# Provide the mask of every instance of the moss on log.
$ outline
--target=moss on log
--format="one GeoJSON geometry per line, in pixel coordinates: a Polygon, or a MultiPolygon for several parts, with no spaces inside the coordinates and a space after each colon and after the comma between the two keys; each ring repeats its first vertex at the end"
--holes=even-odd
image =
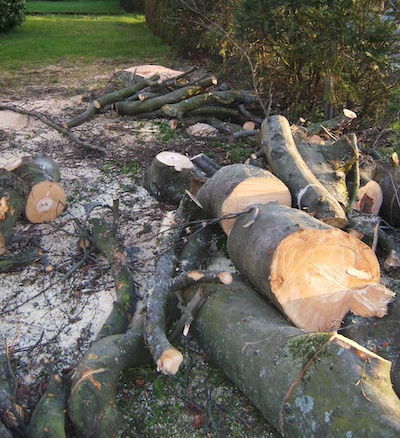
{"type": "MultiPolygon", "coordinates": [[[[230,285],[202,285],[208,298],[199,310],[193,324],[196,336],[212,359],[253,403],[270,423],[284,436],[293,437],[318,436],[348,436],[359,437],[366,436],[397,437],[400,432],[400,401],[392,389],[390,379],[390,362],[365,349],[354,342],[333,332],[308,334],[293,326],[256,293],[243,283],[236,282],[230,285]]],[[[188,302],[197,290],[194,286],[187,295],[188,302]]]]}

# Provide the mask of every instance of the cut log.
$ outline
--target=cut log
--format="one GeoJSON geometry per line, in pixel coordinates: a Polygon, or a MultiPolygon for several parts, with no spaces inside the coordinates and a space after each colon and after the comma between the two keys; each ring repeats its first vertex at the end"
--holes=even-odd
{"type": "Polygon", "coordinates": [[[292,125],[293,137],[298,151],[310,170],[327,190],[333,198],[337,200],[346,213],[349,208],[349,195],[346,183],[346,177],[358,160],[358,152],[356,135],[352,134],[341,137],[337,142],[325,142],[322,144],[315,144],[305,135],[304,128],[294,127],[292,125]]]}
{"type": "Polygon", "coordinates": [[[190,188],[191,176],[188,171],[194,169],[194,165],[188,157],[178,153],[170,151],[162,151],[155,157],[146,173],[144,181],[144,186],[154,198],[162,202],[166,202],[175,205],[179,203],[185,191],[190,188]]]}
{"type": "MultiPolygon", "coordinates": [[[[224,166],[213,175],[199,190],[197,194],[197,198],[209,216],[216,218],[229,214],[240,212],[255,204],[264,204],[275,202],[290,206],[292,202],[289,190],[281,181],[268,171],[254,166],[241,164],[235,164],[224,166]]],[[[225,219],[219,223],[226,234],[228,235],[236,219],[225,219]]]]}
{"type": "Polygon", "coordinates": [[[384,316],[387,312],[387,305],[393,298],[394,294],[380,283],[380,268],[375,253],[365,244],[353,236],[326,224],[299,210],[277,204],[257,205],[259,213],[255,221],[251,214],[244,214],[237,219],[228,237],[228,252],[236,267],[245,275],[249,282],[268,297],[296,326],[308,331],[339,329],[344,316],[350,311],[363,317],[384,316]],[[252,225],[248,226],[249,221],[253,221],[252,225]]]}
{"type": "Polygon", "coordinates": [[[16,175],[4,169],[0,169],[0,255],[4,254],[7,246],[12,236],[12,232],[14,225],[18,218],[25,204],[26,198],[29,192],[28,186],[16,175]]]}
{"type": "Polygon", "coordinates": [[[30,190],[26,203],[25,210],[25,215],[28,220],[33,223],[40,223],[52,221],[58,217],[63,211],[66,205],[66,196],[63,188],[56,182],[52,180],[54,173],[49,175],[48,170],[40,167],[33,159],[15,169],[14,173],[27,183],[30,190]]]}
{"type": "Polygon", "coordinates": [[[365,185],[360,188],[358,192],[358,201],[354,205],[354,209],[361,212],[375,215],[378,215],[382,205],[383,199],[383,193],[381,188],[379,184],[375,181],[371,180],[365,185]]]}
{"type": "MultiPolygon", "coordinates": [[[[193,326],[197,338],[212,359],[261,412],[266,419],[284,436],[295,437],[351,436],[355,437],[374,436],[396,438],[400,433],[400,401],[392,389],[390,379],[390,362],[365,349],[353,341],[335,333],[308,334],[294,327],[257,294],[243,283],[236,282],[230,285],[202,285],[207,298],[198,311],[193,326]]],[[[187,295],[188,302],[198,288],[193,287],[187,295]]]]}
{"type": "Polygon", "coordinates": [[[287,185],[292,195],[294,205],[321,220],[335,227],[342,228],[347,225],[347,219],[344,211],[339,203],[318,180],[307,165],[301,156],[295,144],[288,120],[282,116],[277,115],[263,121],[261,129],[261,146],[265,153],[273,173],[287,185]]]}
{"type": "Polygon", "coordinates": [[[374,180],[381,186],[383,194],[383,200],[380,212],[381,217],[389,222],[396,227],[400,227],[400,168],[395,165],[367,157],[363,157],[360,163],[360,168],[361,180],[365,183],[370,180],[374,180]]]}

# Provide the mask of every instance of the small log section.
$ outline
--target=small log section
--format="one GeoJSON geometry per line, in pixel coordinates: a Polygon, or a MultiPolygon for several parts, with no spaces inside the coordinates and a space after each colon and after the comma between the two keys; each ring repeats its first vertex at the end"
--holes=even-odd
{"type": "Polygon", "coordinates": [[[371,248],[353,236],[326,224],[299,210],[276,204],[268,205],[258,205],[258,217],[254,218],[251,213],[240,216],[236,221],[228,237],[228,252],[239,271],[245,275],[249,282],[263,293],[297,326],[309,332],[336,329],[340,327],[343,317],[350,311],[363,317],[386,316],[388,303],[393,299],[394,294],[380,283],[380,267],[375,254],[371,248]]]}
{"type": "MultiPolygon", "coordinates": [[[[199,201],[209,216],[216,218],[226,215],[240,212],[255,204],[267,204],[273,202],[277,202],[285,205],[290,206],[292,202],[291,196],[288,188],[276,177],[268,171],[254,166],[242,164],[234,164],[232,165],[224,166],[213,175],[199,190],[196,196],[199,201]]],[[[228,235],[234,224],[236,219],[224,219],[220,223],[223,230],[228,235]]]]}
{"type": "MultiPolygon", "coordinates": [[[[400,402],[391,385],[390,378],[390,362],[364,348],[355,342],[333,332],[307,334],[292,325],[255,292],[244,283],[235,282],[230,285],[203,285],[206,300],[199,310],[193,325],[195,335],[212,359],[282,435],[287,437],[362,436],[398,437],[400,433],[400,402]]],[[[195,286],[185,294],[185,303],[189,301],[196,291],[195,286]]]]}
{"type": "Polygon", "coordinates": [[[0,255],[4,254],[7,246],[12,235],[13,228],[25,204],[26,198],[29,190],[26,184],[17,176],[5,169],[0,169],[0,255]]]}
{"type": "Polygon", "coordinates": [[[264,120],[261,129],[261,145],[263,149],[273,173],[287,185],[292,195],[294,206],[306,211],[327,224],[340,228],[346,227],[348,221],[345,212],[339,203],[318,180],[309,168],[301,156],[295,144],[288,120],[284,116],[276,115],[264,120]]]}
{"type": "Polygon", "coordinates": [[[25,207],[25,217],[32,223],[41,223],[53,221],[62,213],[66,205],[66,196],[64,190],[54,179],[55,175],[59,175],[59,171],[55,169],[51,171],[42,164],[38,164],[35,160],[30,160],[17,167],[13,172],[24,181],[25,181],[29,188],[29,193],[25,207]]]}
{"type": "Polygon", "coordinates": [[[148,190],[151,195],[161,202],[167,202],[174,205],[178,205],[185,191],[190,188],[191,180],[190,170],[194,170],[194,166],[189,158],[181,154],[171,151],[162,151],[155,157],[146,173],[144,180],[144,187],[148,190]]]}

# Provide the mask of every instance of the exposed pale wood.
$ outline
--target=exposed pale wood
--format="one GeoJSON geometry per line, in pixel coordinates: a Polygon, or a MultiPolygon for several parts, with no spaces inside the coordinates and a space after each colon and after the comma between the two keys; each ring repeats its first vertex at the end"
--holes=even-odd
{"type": "Polygon", "coordinates": [[[269,205],[258,205],[259,214],[254,222],[250,214],[244,214],[237,219],[228,237],[228,253],[237,267],[253,285],[268,297],[295,325],[308,331],[339,329],[343,318],[349,311],[365,317],[377,316],[382,318],[386,313],[388,304],[393,298],[394,294],[380,283],[380,267],[375,254],[371,248],[353,236],[326,224],[301,211],[274,203],[269,205]]]}
{"type": "MultiPolygon", "coordinates": [[[[200,189],[197,194],[197,198],[202,205],[209,216],[214,217],[220,217],[228,214],[241,212],[249,206],[256,204],[265,204],[273,202],[278,202],[290,206],[292,202],[289,190],[279,179],[266,170],[254,166],[241,164],[233,164],[235,165],[224,166],[213,175],[200,189]]],[[[226,234],[228,235],[236,219],[224,219],[220,224],[226,234]]]]}
{"type": "Polygon", "coordinates": [[[381,188],[379,184],[375,181],[371,180],[366,185],[362,186],[359,190],[358,197],[358,201],[354,205],[354,209],[355,209],[361,212],[368,213],[375,215],[378,215],[383,201],[383,193],[381,188]]]}
{"type": "Polygon", "coordinates": [[[189,189],[191,181],[190,170],[194,169],[194,165],[189,158],[181,154],[171,151],[162,151],[155,157],[146,173],[144,181],[144,186],[149,192],[153,196],[160,201],[175,204],[179,203],[186,189],[189,189]]]}

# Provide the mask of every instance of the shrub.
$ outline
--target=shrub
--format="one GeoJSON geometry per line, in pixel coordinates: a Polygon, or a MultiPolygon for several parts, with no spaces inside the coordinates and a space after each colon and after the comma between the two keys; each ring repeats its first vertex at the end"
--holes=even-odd
{"type": "Polygon", "coordinates": [[[144,0],[120,0],[120,5],[123,10],[127,12],[145,13],[144,12],[144,0]]]}
{"type": "Polygon", "coordinates": [[[4,33],[9,31],[13,29],[19,25],[23,22],[25,18],[26,4],[26,0],[0,0],[0,33],[4,33]]]}

